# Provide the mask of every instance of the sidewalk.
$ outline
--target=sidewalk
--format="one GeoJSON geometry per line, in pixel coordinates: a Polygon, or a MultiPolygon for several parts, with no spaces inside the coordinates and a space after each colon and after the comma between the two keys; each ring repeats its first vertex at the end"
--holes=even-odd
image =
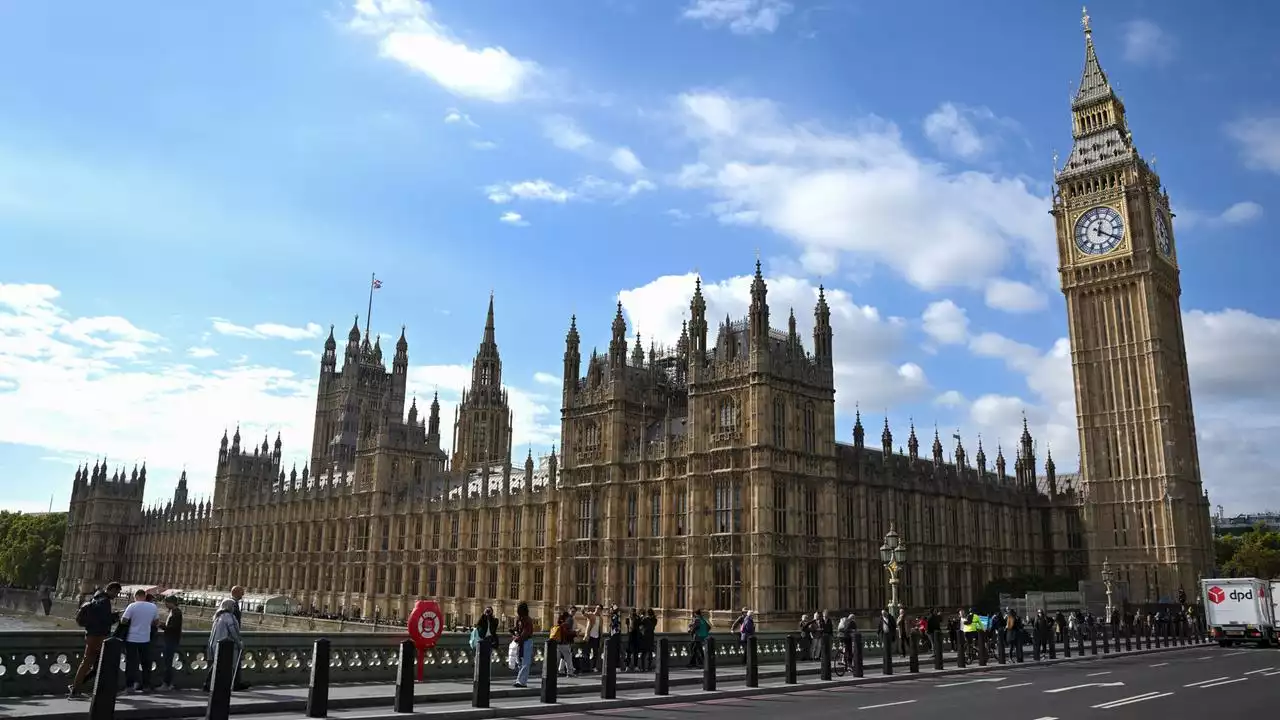
{"type": "MultiPolygon", "coordinates": [[[[879,663],[869,659],[865,664],[866,678],[836,677],[829,684],[818,680],[818,663],[801,663],[797,670],[799,685],[783,685],[784,667],[779,664],[762,665],[759,670],[760,688],[745,688],[743,668],[738,664],[717,667],[718,692],[711,694],[701,691],[701,671],[680,668],[669,671],[671,694],[665,698],[653,696],[653,673],[619,673],[617,681],[618,701],[599,700],[600,675],[558,679],[558,704],[542,705],[536,678],[527,689],[514,688],[504,682],[494,682],[491,693],[492,709],[475,709],[470,706],[472,683],[455,681],[427,681],[416,686],[415,713],[442,718],[512,717],[569,711],[572,706],[578,713],[625,704],[633,706],[677,702],[680,696],[697,695],[701,699],[808,690],[826,686],[885,682],[925,676],[987,672],[1204,648],[1204,645],[1147,650],[1032,662],[999,666],[993,658],[987,667],[956,668],[954,655],[947,653],[946,670],[934,671],[930,658],[921,658],[919,675],[906,673],[906,661],[895,662],[895,676],[881,676],[879,663]]],[[[208,695],[191,690],[164,694],[124,695],[117,699],[115,716],[120,720],[153,720],[204,716],[208,695]]],[[[305,687],[263,687],[232,695],[231,713],[235,715],[250,715],[255,720],[300,719],[309,689],[305,687]]],[[[334,685],[329,692],[329,716],[336,718],[395,717],[391,711],[394,684],[334,685]]],[[[86,715],[89,703],[85,700],[70,701],[58,696],[23,698],[0,698],[0,717],[78,720],[86,715]]]]}
{"type": "MultiPolygon", "coordinates": [[[[164,718],[203,717],[207,703],[208,695],[192,690],[180,690],[173,693],[118,696],[115,716],[119,720],[148,720],[164,718]]],[[[301,716],[309,689],[304,686],[256,686],[247,691],[232,694],[231,713],[239,715],[285,712],[289,717],[301,716]]],[[[68,700],[60,695],[0,699],[0,718],[40,718],[44,720],[81,720],[88,711],[88,700],[68,700]]],[[[340,684],[329,687],[329,711],[363,708],[365,713],[391,707],[395,689],[394,684],[340,684]]],[[[463,704],[470,710],[472,687],[471,681],[426,679],[415,688],[415,707],[420,711],[433,712],[435,708],[463,704]]],[[[496,704],[499,700],[525,699],[539,706],[540,679],[535,673],[526,689],[513,688],[510,679],[494,679],[490,699],[496,704]]],[[[599,697],[600,674],[593,674],[572,678],[558,678],[558,695],[563,703],[576,696],[599,697]]],[[[628,673],[618,672],[617,687],[620,698],[625,691],[637,691],[652,697],[653,672],[628,673]]],[[[701,692],[702,670],[679,667],[670,668],[669,681],[672,693],[691,686],[701,692]]],[[[717,666],[717,683],[727,687],[742,687],[745,679],[743,667],[736,662],[717,666]]],[[[781,680],[786,673],[782,663],[761,664],[759,671],[760,684],[772,679],[781,680]]],[[[819,671],[818,662],[801,662],[797,668],[797,676],[817,678],[819,671]]],[[[867,674],[879,674],[879,657],[865,661],[867,674]]],[[[905,674],[908,661],[897,659],[894,670],[905,674]]],[[[947,652],[948,667],[954,666],[955,656],[947,652]]],[[[921,668],[931,664],[931,658],[921,658],[921,668]]]]}

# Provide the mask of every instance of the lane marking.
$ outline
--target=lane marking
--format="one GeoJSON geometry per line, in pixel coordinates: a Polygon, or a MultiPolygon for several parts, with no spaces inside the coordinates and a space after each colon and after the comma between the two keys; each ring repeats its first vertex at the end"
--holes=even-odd
{"type": "Polygon", "coordinates": [[[1053,689],[1044,691],[1046,693],[1059,693],[1073,690],[1096,687],[1119,687],[1125,684],[1122,682],[1114,682],[1112,683],[1090,683],[1053,689]]]}
{"type": "Polygon", "coordinates": [[[1199,660],[1206,660],[1213,659],[1214,656],[1210,655],[1208,656],[1204,656],[1196,658],[1194,659],[1199,660]]]}
{"type": "Polygon", "coordinates": [[[1245,651],[1237,651],[1229,653],[1222,655],[1222,657],[1229,657],[1244,654],[1251,651],[1245,651]]]}
{"type": "Polygon", "coordinates": [[[1096,709],[1112,709],[1123,706],[1171,696],[1174,692],[1168,692],[1164,693],[1150,693],[1143,695],[1102,704],[1091,706],[1096,709]]]}
{"type": "Polygon", "coordinates": [[[1229,675],[1216,678],[1199,681],[1184,685],[1184,688],[1189,688],[1216,682],[1228,679],[1229,675]]]}
{"type": "Polygon", "coordinates": [[[1168,661],[1163,663],[1153,664],[1148,667],[1154,668],[1163,667],[1169,665],[1168,661]]]}
{"type": "Polygon", "coordinates": [[[1273,667],[1267,667],[1243,673],[1245,675],[1249,675],[1265,673],[1276,669],[1273,667]]]}
{"type": "Polygon", "coordinates": [[[1059,720],[1055,717],[1047,716],[1041,718],[1035,719],[1038,720],[1059,720]]]}
{"type": "Polygon", "coordinates": [[[1219,682],[1203,685],[1198,689],[1204,689],[1222,686],[1236,683],[1248,680],[1248,678],[1243,677],[1219,682]]]}
{"type": "Polygon", "coordinates": [[[906,700],[900,701],[859,707],[858,710],[867,710],[911,704],[918,702],[915,700],[906,700]]]}
{"type": "Polygon", "coordinates": [[[998,677],[994,678],[983,678],[965,681],[941,684],[934,686],[937,688],[945,688],[969,685],[979,683],[1002,682],[1008,678],[998,677]]]}
{"type": "Polygon", "coordinates": [[[994,689],[998,690],[1010,689],[1028,686],[1034,684],[1030,682],[1021,683],[1012,685],[999,686],[994,689]]]}
{"type": "Polygon", "coordinates": [[[1268,677],[1278,675],[1280,675],[1280,671],[1274,671],[1270,672],[1267,672],[1263,674],[1264,677],[1268,677]]]}
{"type": "Polygon", "coordinates": [[[1088,674],[1087,677],[1094,677],[1108,675],[1112,673],[1112,671],[1104,671],[1098,672],[1088,674]]]}

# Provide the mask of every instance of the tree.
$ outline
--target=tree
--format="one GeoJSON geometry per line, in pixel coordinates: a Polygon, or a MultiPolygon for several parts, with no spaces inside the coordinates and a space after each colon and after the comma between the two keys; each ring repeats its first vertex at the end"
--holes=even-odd
{"type": "Polygon", "coordinates": [[[1237,538],[1235,542],[1226,545],[1233,546],[1230,556],[1224,561],[1219,562],[1224,574],[1230,577],[1253,577],[1268,579],[1280,577],[1280,532],[1270,531],[1260,524],[1237,538]]]}
{"type": "Polygon", "coordinates": [[[44,584],[55,584],[61,560],[62,546],[66,528],[66,513],[51,513],[31,514],[0,512],[0,583],[32,588],[44,584]]]}

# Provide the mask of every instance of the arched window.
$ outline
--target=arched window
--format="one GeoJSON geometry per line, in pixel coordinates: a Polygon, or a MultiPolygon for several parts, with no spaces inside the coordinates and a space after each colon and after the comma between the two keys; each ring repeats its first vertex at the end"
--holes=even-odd
{"type": "Polygon", "coordinates": [[[721,399],[719,409],[719,432],[730,432],[738,429],[738,409],[736,401],[733,397],[726,397],[721,399]]]}
{"type": "Polygon", "coordinates": [[[775,398],[773,406],[773,443],[779,449],[785,449],[786,445],[786,404],[784,398],[775,398]]]}
{"type": "Polygon", "coordinates": [[[816,428],[814,404],[809,401],[802,409],[803,418],[802,422],[803,426],[804,450],[808,453],[812,453],[816,451],[816,428]]]}
{"type": "Polygon", "coordinates": [[[578,432],[579,449],[584,450],[592,450],[596,448],[600,445],[600,433],[598,425],[594,422],[588,421],[579,427],[578,432]]]}

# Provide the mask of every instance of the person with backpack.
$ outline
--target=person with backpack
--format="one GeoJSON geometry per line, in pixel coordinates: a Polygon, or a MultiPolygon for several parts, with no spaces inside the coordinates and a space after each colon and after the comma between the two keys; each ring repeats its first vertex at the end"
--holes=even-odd
{"type": "Polygon", "coordinates": [[[111,582],[104,589],[96,591],[91,599],[80,606],[75,619],[78,625],[85,629],[85,644],[84,653],[78,669],[68,689],[68,699],[77,699],[82,697],[78,688],[97,666],[103,643],[111,634],[112,628],[119,620],[119,614],[113,611],[112,602],[120,593],[121,585],[117,582],[111,582]]]}
{"type": "Polygon", "coordinates": [[[558,670],[561,676],[577,677],[577,671],[574,665],[572,653],[573,649],[573,641],[575,633],[571,624],[571,615],[567,612],[561,612],[555,626],[550,630],[549,639],[557,642],[558,670]]]}
{"type": "Polygon", "coordinates": [[[696,609],[690,620],[687,631],[690,636],[689,663],[689,668],[702,667],[704,656],[703,650],[706,638],[710,635],[711,628],[701,609],[696,609]]]}

